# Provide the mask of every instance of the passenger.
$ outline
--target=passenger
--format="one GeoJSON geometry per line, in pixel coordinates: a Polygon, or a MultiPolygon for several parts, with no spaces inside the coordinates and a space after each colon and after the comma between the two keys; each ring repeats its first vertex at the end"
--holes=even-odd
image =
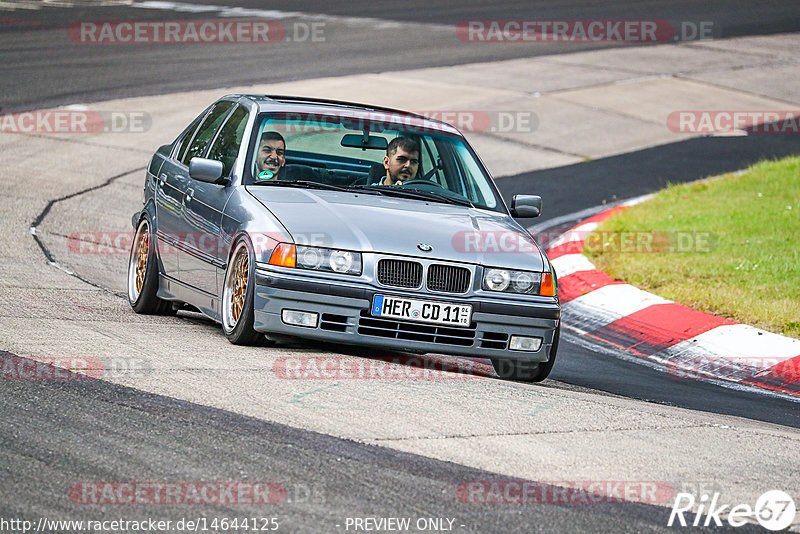
{"type": "Polygon", "coordinates": [[[371,185],[401,185],[405,181],[413,180],[416,177],[419,166],[420,146],[418,142],[412,138],[408,137],[396,137],[389,142],[383,164],[386,171],[386,175],[382,181],[371,185]]]}
{"type": "Polygon", "coordinates": [[[279,179],[279,175],[282,175],[285,167],[285,141],[283,137],[280,133],[273,131],[267,131],[262,134],[256,156],[256,165],[257,169],[256,176],[257,180],[279,179]]]}

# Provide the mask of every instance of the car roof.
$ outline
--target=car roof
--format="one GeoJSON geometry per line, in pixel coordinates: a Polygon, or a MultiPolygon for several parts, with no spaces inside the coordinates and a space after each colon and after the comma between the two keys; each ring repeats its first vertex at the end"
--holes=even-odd
{"type": "Polygon", "coordinates": [[[345,114],[390,123],[396,122],[402,125],[454,134],[462,135],[457,129],[448,123],[416,113],[385,107],[328,99],[282,95],[271,95],[240,94],[228,95],[224,99],[234,98],[249,100],[258,106],[259,112],[286,112],[309,113],[322,116],[327,115],[345,114]]]}

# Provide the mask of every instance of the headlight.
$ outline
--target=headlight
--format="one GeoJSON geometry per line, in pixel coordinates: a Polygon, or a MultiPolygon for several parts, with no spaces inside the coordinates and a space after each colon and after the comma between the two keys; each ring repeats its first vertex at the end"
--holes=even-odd
{"type": "Polygon", "coordinates": [[[328,264],[331,270],[335,272],[342,273],[361,274],[361,267],[360,254],[358,254],[348,251],[331,250],[328,259],[328,264]]]}
{"type": "Polygon", "coordinates": [[[273,253],[269,263],[275,265],[305,269],[356,275],[360,275],[362,267],[361,254],[357,252],[339,250],[282,243],[277,246],[273,253]]]}
{"type": "Polygon", "coordinates": [[[490,269],[485,273],[483,288],[493,291],[506,291],[509,285],[510,279],[510,275],[509,271],[497,269],[490,269]]]}
{"type": "Polygon", "coordinates": [[[484,273],[482,284],[482,289],[492,291],[522,294],[530,294],[539,295],[542,278],[542,273],[537,272],[521,271],[493,268],[487,268],[484,273]]]}
{"type": "Polygon", "coordinates": [[[523,293],[529,293],[534,287],[534,285],[540,280],[534,280],[534,274],[526,272],[516,272],[512,274],[511,287],[514,292],[523,293]]]}
{"type": "Polygon", "coordinates": [[[307,247],[298,247],[297,254],[298,254],[297,267],[312,269],[318,269],[322,263],[323,255],[319,249],[307,247]]]}

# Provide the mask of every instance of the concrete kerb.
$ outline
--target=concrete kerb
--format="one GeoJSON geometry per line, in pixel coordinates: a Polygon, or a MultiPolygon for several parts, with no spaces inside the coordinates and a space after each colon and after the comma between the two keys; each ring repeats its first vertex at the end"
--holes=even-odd
{"type": "MultiPolygon", "coordinates": [[[[657,363],[663,370],[676,379],[712,379],[753,386],[800,397],[800,341],[692,309],[614,279],[596,267],[583,253],[587,236],[603,222],[627,207],[642,202],[653,195],[647,195],[609,207],[581,221],[548,245],[547,250],[558,276],[563,322],[588,340],[617,347],[636,357],[657,363]]],[[[534,232],[543,230],[552,223],[530,229],[534,232]]]]}

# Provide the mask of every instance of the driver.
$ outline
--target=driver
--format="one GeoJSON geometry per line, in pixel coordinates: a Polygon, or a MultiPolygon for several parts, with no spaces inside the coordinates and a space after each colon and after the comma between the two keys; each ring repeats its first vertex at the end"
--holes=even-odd
{"type": "Polygon", "coordinates": [[[259,147],[256,156],[256,165],[257,169],[256,176],[257,180],[267,180],[275,178],[284,170],[285,160],[285,141],[283,137],[280,133],[273,131],[265,131],[260,138],[259,147]]]}
{"type": "Polygon", "coordinates": [[[409,137],[396,137],[388,144],[386,153],[383,164],[386,171],[386,175],[382,181],[372,185],[401,185],[405,181],[413,180],[416,177],[419,166],[420,145],[417,141],[409,137]]]}

